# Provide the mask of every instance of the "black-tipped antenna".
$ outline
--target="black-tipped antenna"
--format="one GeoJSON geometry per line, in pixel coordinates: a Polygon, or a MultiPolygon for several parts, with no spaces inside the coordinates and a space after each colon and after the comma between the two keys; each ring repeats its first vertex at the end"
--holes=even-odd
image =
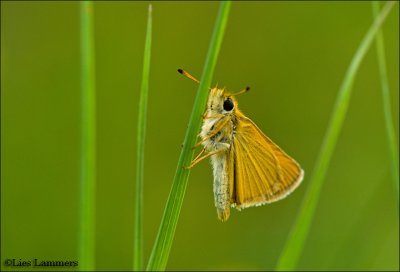
{"type": "Polygon", "coordinates": [[[248,85],[246,88],[234,94],[231,94],[231,96],[235,96],[240,95],[249,91],[250,89],[250,88],[248,85]]]}
{"type": "Polygon", "coordinates": [[[200,81],[191,75],[187,72],[182,69],[178,69],[178,72],[192,80],[198,83],[199,85],[200,83],[200,81]]]}

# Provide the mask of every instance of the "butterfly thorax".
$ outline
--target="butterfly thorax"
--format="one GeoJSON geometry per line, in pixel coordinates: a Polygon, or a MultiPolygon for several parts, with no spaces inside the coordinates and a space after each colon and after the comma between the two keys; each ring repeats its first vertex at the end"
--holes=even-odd
{"type": "Polygon", "coordinates": [[[204,120],[200,136],[203,140],[203,145],[207,151],[211,151],[223,148],[229,149],[233,139],[235,132],[237,120],[236,113],[236,102],[225,93],[224,89],[215,88],[210,90],[210,93],[207,105],[207,109],[203,116],[204,120]],[[227,100],[232,103],[231,108],[227,108],[226,103],[227,100]]]}

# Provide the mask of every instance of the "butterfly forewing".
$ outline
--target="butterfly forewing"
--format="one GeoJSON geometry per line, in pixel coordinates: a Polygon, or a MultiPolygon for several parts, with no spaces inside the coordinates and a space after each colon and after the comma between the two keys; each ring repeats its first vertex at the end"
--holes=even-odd
{"type": "Polygon", "coordinates": [[[262,204],[273,202],[283,198],[297,187],[301,181],[303,176],[303,172],[298,163],[289,156],[266,136],[262,132],[248,117],[241,116],[238,122],[236,133],[234,138],[230,156],[234,163],[234,173],[233,188],[231,194],[231,203],[239,209],[262,204]]]}

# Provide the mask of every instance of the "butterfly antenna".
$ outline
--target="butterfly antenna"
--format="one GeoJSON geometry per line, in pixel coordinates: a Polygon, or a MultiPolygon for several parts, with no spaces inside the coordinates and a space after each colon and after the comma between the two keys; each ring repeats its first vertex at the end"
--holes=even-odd
{"type": "Polygon", "coordinates": [[[231,96],[235,96],[240,95],[249,91],[250,89],[250,88],[248,85],[246,88],[234,94],[231,94],[231,96]]]}
{"type": "Polygon", "coordinates": [[[192,80],[199,84],[200,84],[200,81],[187,72],[182,69],[178,69],[178,72],[192,80]]]}

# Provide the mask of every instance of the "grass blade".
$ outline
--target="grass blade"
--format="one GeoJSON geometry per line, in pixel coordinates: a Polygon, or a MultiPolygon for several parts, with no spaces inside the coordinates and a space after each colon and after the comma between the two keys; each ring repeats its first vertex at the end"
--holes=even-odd
{"type": "Polygon", "coordinates": [[[182,149],[178,163],[172,187],[166,206],[157,237],[148,263],[147,270],[165,270],[172,245],[173,239],[181,208],[188,180],[189,174],[188,170],[183,169],[184,166],[189,165],[193,156],[193,152],[192,147],[196,144],[197,134],[201,124],[201,116],[206,105],[208,94],[208,89],[211,83],[212,77],[221,45],[226,26],[230,8],[230,1],[221,1],[220,6],[208,52],[199,88],[196,96],[189,123],[186,133],[182,149]]]}
{"type": "Polygon", "coordinates": [[[354,78],[362,60],[370,46],[374,37],[384,21],[395,2],[388,2],[384,7],[382,11],[376,19],[364,37],[354,56],[348,68],[341,86],[326,134],[315,166],[313,175],[311,178],[310,183],[298,215],[279,260],[277,264],[276,270],[281,271],[286,270],[295,270],[308,233],[314,213],[324,178],[339,134],[347,111],[353,84],[354,78]]]}
{"type": "Polygon", "coordinates": [[[150,3],[148,10],[147,26],[144,51],[144,55],[142,79],[140,94],[138,119],[137,134],[137,161],[136,184],[135,220],[134,231],[134,244],[133,267],[133,271],[142,271],[143,261],[143,219],[142,215],[143,205],[143,189],[144,167],[144,155],[145,139],[148,95],[149,77],[151,51],[152,29],[152,6],[150,3]]]}
{"type": "Polygon", "coordinates": [[[81,123],[81,185],[80,208],[80,232],[79,259],[80,269],[84,271],[91,271],[95,270],[95,202],[96,156],[96,142],[95,93],[95,77],[93,15],[93,3],[89,1],[82,1],[80,4],[81,28],[81,74],[81,92],[81,108],[81,123]]]}
{"type": "MultiPolygon", "coordinates": [[[[399,201],[399,161],[397,148],[396,143],[396,138],[394,129],[391,109],[390,94],[389,84],[386,66],[385,53],[383,34],[381,30],[378,30],[376,37],[376,44],[378,64],[379,71],[380,75],[382,92],[383,104],[383,109],[384,113],[385,123],[388,145],[388,149],[390,158],[392,179],[394,183],[394,188],[396,193],[397,201],[399,201]]],[[[371,1],[372,9],[374,18],[376,19],[379,13],[379,3],[376,1],[371,1]]]]}

